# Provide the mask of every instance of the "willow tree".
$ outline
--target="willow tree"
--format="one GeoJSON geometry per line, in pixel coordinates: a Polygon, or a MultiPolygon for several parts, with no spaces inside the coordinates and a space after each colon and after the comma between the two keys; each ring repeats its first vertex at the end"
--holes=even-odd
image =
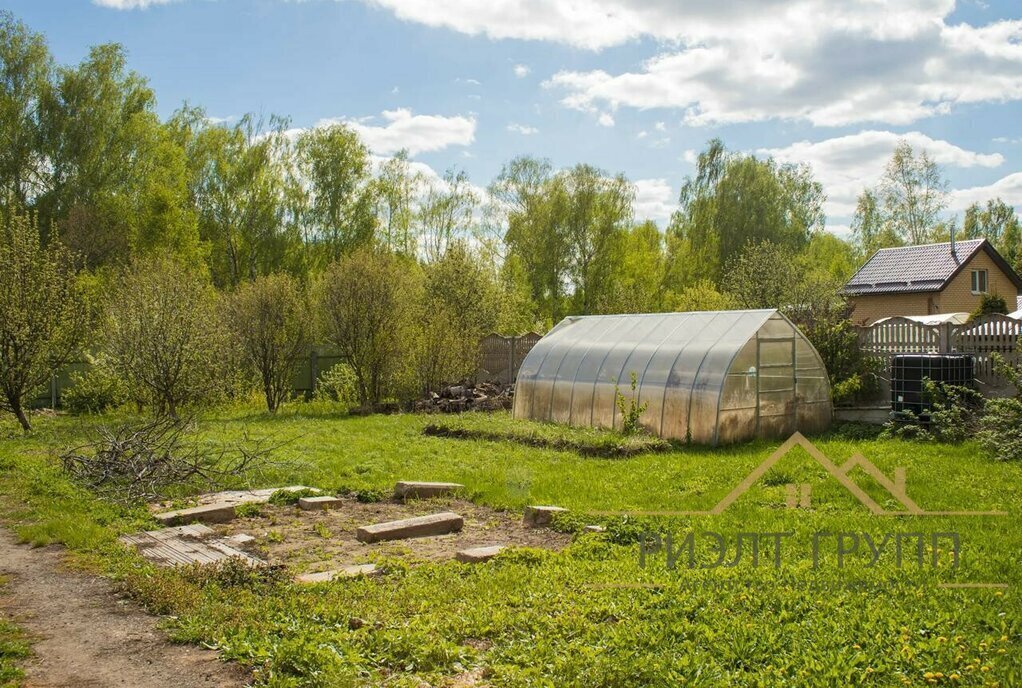
{"type": "Polygon", "coordinates": [[[90,330],[91,311],[85,290],[81,286],[76,273],[74,255],[56,240],[43,247],[37,221],[27,214],[7,211],[3,215],[0,233],[0,394],[0,408],[14,414],[25,431],[32,429],[24,408],[31,395],[42,388],[55,372],[78,354],[90,330]]]}

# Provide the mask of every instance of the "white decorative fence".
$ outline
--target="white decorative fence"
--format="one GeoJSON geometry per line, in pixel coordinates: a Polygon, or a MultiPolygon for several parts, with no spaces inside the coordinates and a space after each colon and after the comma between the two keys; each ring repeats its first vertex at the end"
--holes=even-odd
{"type": "Polygon", "coordinates": [[[975,362],[975,377],[981,388],[995,394],[1010,392],[1008,381],[993,372],[992,353],[999,353],[1006,361],[1016,363],[1022,361],[1022,348],[1019,343],[1022,333],[1022,321],[1002,315],[987,315],[963,324],[945,324],[928,325],[904,318],[895,317],[859,330],[860,345],[865,352],[886,360],[897,354],[930,353],[941,354],[956,353],[973,355],[975,362]]]}

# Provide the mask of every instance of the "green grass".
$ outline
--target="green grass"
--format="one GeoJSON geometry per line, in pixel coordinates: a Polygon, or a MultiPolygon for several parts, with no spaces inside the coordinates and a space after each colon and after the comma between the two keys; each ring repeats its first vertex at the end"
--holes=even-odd
{"type": "MultiPolygon", "coordinates": [[[[926,510],[1007,510],[1011,517],[882,517],[872,515],[801,450],[793,451],[761,482],[719,516],[648,517],[592,516],[597,511],[696,511],[709,509],[778,446],[770,441],[725,448],[688,447],[621,458],[596,458],[514,442],[426,437],[421,430],[437,417],[304,415],[300,406],[275,417],[243,409],[206,418],[203,432],[212,442],[235,439],[243,432],[288,441],[281,451],[302,465],[287,475],[267,476],[265,485],[297,483],[369,494],[388,493],[397,479],[463,482],[472,500],[499,508],[518,509],[527,504],[557,504],[573,510],[557,526],[568,530],[599,521],[608,527],[606,534],[580,534],[565,552],[512,551],[481,567],[446,563],[412,567],[392,561],[384,578],[299,587],[271,581],[233,584],[153,568],[116,545],[116,535],[146,524],[146,513],[107,506],[65,481],[52,456],[53,448],[74,442],[82,431],[82,420],[41,418],[35,435],[25,440],[9,425],[0,426],[0,485],[9,522],[30,542],[66,542],[86,562],[119,579],[153,611],[174,616],[169,628],[178,639],[215,645],[227,656],[260,668],[259,681],[270,686],[436,685],[477,667],[491,686],[764,686],[929,685],[1010,686],[1022,684],[1022,560],[1022,466],[986,460],[974,444],[951,446],[875,440],[849,441],[835,434],[812,440],[839,465],[859,451],[890,476],[898,465],[907,468],[908,494],[926,510]],[[885,533],[958,532],[961,539],[961,565],[954,571],[944,554],[937,569],[897,564],[890,550],[873,567],[865,545],[838,570],[833,539],[825,540],[820,567],[813,569],[811,546],[816,531],[868,533],[878,541],[885,533]],[[781,567],[774,569],[768,547],[753,567],[748,549],[735,567],[689,568],[683,556],[676,570],[667,570],[662,553],[640,568],[636,540],[646,530],[672,532],[678,546],[695,531],[695,556],[704,563],[715,555],[705,530],[724,535],[730,561],[741,532],[788,532],[781,567]],[[813,509],[792,511],[780,508],[787,482],[813,484],[813,509]],[[942,589],[947,582],[1007,582],[1008,589],[942,589]],[[651,586],[621,589],[621,583],[651,586]]],[[[499,433],[521,431],[522,425],[501,414],[458,420],[499,433]]],[[[893,507],[890,497],[859,472],[853,478],[881,505],[893,507]]],[[[563,431],[551,426],[532,426],[527,432],[555,437],[563,431]]]]}
{"type": "MultiPolygon", "coordinates": [[[[0,688],[15,688],[20,685],[23,674],[19,667],[19,663],[29,655],[29,646],[24,635],[15,624],[0,613],[0,688]]],[[[7,581],[0,575],[0,597],[4,594],[4,587],[7,581]]]]}

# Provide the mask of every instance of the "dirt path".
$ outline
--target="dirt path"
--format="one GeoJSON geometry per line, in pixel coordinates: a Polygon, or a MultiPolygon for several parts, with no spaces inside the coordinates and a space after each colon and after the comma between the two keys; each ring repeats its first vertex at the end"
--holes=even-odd
{"type": "Polygon", "coordinates": [[[90,688],[123,687],[140,688],[181,688],[238,687],[246,685],[249,675],[238,667],[218,661],[215,653],[194,647],[171,644],[156,626],[156,620],[133,603],[117,595],[110,583],[104,579],[67,570],[61,566],[63,550],[58,547],[32,549],[18,544],[9,531],[0,526],[0,573],[9,578],[9,583],[0,594],[0,609],[10,615],[31,636],[34,654],[25,667],[26,688],[54,688],[61,687],[90,688]]]}

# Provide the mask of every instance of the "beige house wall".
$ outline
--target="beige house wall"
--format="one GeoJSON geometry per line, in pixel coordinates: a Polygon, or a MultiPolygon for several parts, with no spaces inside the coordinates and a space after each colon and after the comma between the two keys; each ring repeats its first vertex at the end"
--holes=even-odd
{"type": "Polygon", "coordinates": [[[981,296],[971,292],[971,271],[984,268],[988,273],[988,293],[997,294],[1004,297],[1009,307],[1009,311],[1013,310],[1019,292],[1007,275],[999,268],[985,251],[979,251],[941,292],[880,294],[849,297],[853,305],[852,320],[858,323],[868,324],[878,319],[886,317],[974,311],[979,305],[981,296]]]}

